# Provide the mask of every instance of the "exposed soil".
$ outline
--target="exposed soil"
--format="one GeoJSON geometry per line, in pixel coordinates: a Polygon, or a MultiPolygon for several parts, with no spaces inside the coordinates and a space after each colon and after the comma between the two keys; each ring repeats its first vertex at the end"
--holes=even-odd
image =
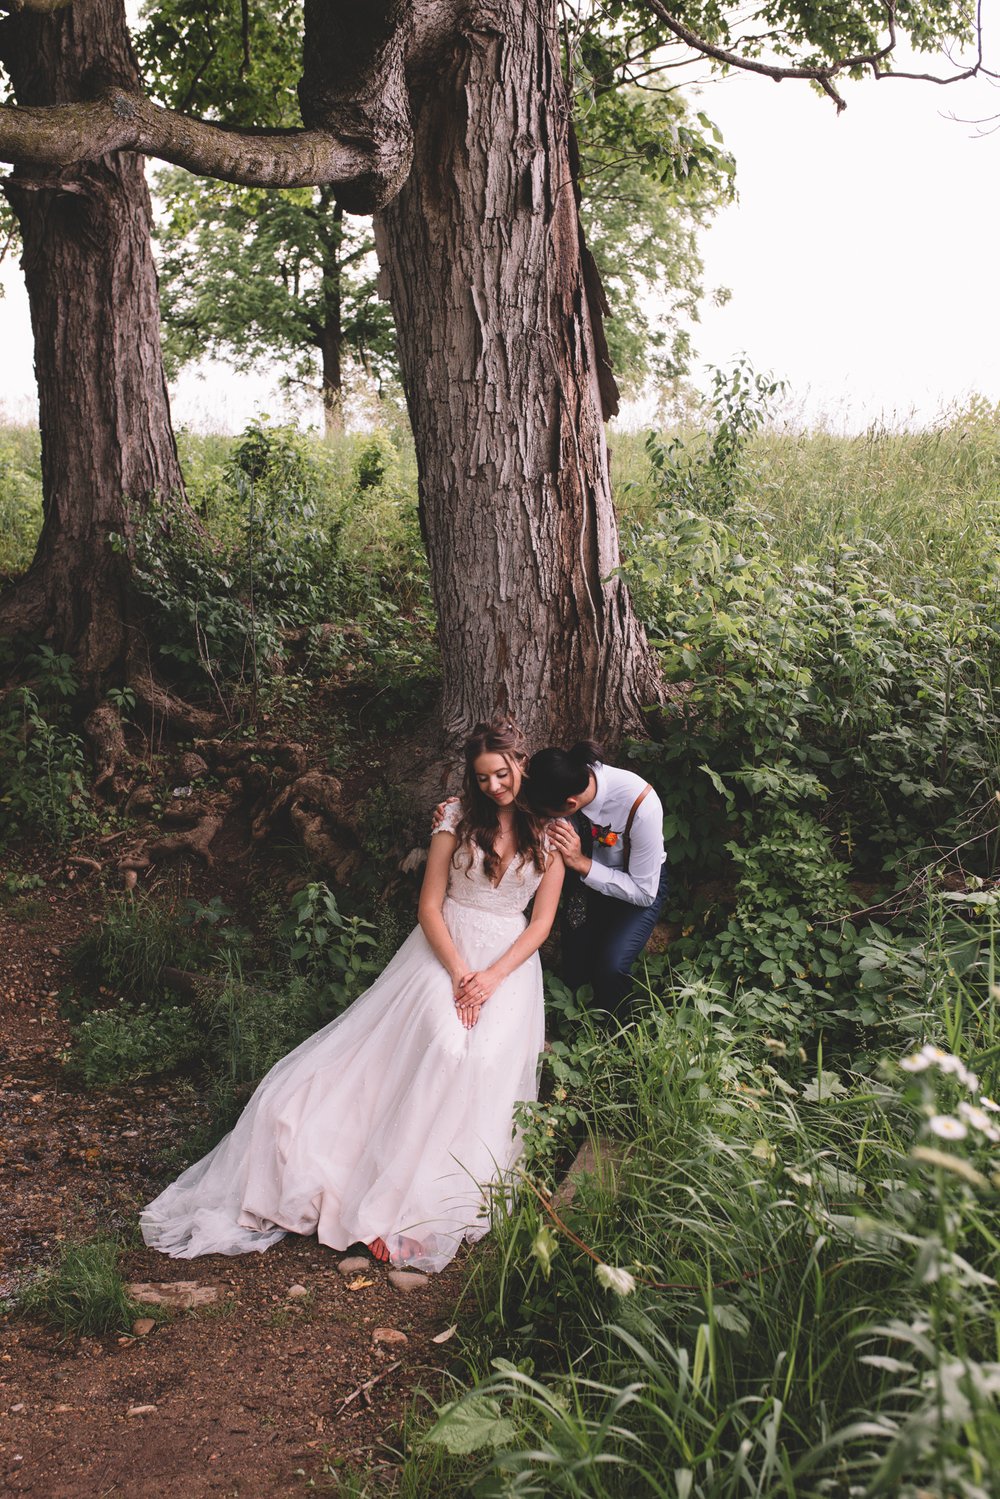
{"type": "MultiPolygon", "coordinates": [[[[296,1495],[312,1487],[335,1492],[342,1464],[371,1472],[377,1492],[388,1492],[404,1414],[421,1390],[437,1394],[454,1345],[431,1340],[451,1325],[464,1276],[462,1260],[408,1295],[392,1289],[381,1266],[345,1280],[335,1269],[340,1256],[310,1240],[290,1237],[264,1254],[173,1263],[138,1246],[127,1253],[122,1267],[128,1281],[163,1282],[190,1279],[220,1287],[219,1300],[136,1335],[62,1341],[51,1330],[10,1314],[0,1324],[0,1470],[4,1492],[68,1499],[102,1496],[296,1495]],[[384,1328],[404,1334],[407,1341],[382,1341],[384,1328]]],[[[21,1277],[50,1259],[60,1243],[111,1227],[135,1245],[136,1212],[174,1173],[163,1157],[202,1122],[202,1106],[190,1085],[163,1080],[89,1094],[68,1081],[59,1059],[68,1031],[58,1012],[57,995],[68,980],[67,950],[99,915],[108,895],[95,874],[51,878],[51,865],[22,850],[6,869],[46,876],[42,889],[0,895],[0,1141],[4,1232],[0,1249],[0,1295],[9,1295],[21,1277]]]]}

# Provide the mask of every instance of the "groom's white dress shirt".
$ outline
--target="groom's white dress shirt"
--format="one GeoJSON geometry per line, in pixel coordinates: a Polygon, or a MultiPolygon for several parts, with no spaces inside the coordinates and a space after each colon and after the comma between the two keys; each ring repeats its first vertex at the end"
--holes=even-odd
{"type": "Polygon", "coordinates": [[[636,811],[630,833],[630,853],[628,873],[621,867],[624,859],[624,832],[632,806],[647,783],[638,775],[626,770],[598,764],[591,767],[596,783],[596,793],[592,801],[579,810],[598,829],[609,828],[619,836],[612,848],[603,845],[594,837],[591,870],[583,879],[583,885],[600,893],[640,907],[650,906],[656,897],[663,862],[665,858],[662,805],[654,790],[650,789],[636,811]]]}

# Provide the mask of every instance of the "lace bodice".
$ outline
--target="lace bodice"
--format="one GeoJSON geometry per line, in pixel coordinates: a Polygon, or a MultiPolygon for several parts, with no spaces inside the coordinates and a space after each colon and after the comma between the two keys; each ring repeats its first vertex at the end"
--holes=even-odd
{"type": "MultiPolygon", "coordinates": [[[[494,885],[487,877],[482,850],[476,845],[462,845],[457,850],[449,871],[447,897],[458,905],[483,910],[494,916],[513,915],[522,913],[538,888],[542,875],[530,857],[523,859],[517,854],[504,872],[498,884],[494,885]]],[[[434,833],[454,833],[461,816],[460,805],[457,801],[448,804],[441,822],[434,833]]]]}

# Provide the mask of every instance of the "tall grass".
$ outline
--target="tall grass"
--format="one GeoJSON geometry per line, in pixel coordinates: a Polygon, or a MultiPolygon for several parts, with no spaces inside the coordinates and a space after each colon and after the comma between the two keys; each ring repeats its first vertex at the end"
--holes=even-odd
{"type": "MultiPolygon", "coordinates": [[[[789,563],[824,555],[837,543],[873,542],[887,555],[886,582],[897,587],[919,575],[946,575],[956,581],[981,575],[983,564],[995,561],[1000,517],[1000,409],[977,397],[964,407],[944,414],[933,426],[921,431],[895,431],[876,424],[860,435],[844,436],[819,429],[799,434],[769,423],[750,440],[746,453],[752,506],[742,508],[739,521],[756,551],[761,526],[779,559],[789,563]]],[[[643,433],[618,433],[612,443],[617,505],[625,521],[649,525],[661,498],[650,484],[643,433]]],[[[702,439],[696,431],[677,434],[694,445],[702,439]]]]}
{"type": "MultiPolygon", "coordinates": [[[[894,559],[898,574],[887,579],[893,583],[916,572],[939,571],[958,579],[995,555],[1000,486],[1000,408],[975,397],[963,407],[946,412],[930,427],[917,431],[895,430],[876,424],[860,435],[844,436],[821,429],[797,433],[772,422],[761,427],[747,447],[754,507],[744,518],[751,529],[756,516],[788,562],[821,554],[835,541],[874,541],[894,559]]],[[[321,525],[337,527],[344,557],[363,573],[409,566],[420,545],[416,525],[416,464],[411,438],[397,425],[382,431],[348,434],[336,439],[302,438],[315,479],[311,495],[321,525]]],[[[21,571],[29,563],[41,522],[41,479],[37,430],[26,426],[0,426],[0,574],[21,571]]],[[[236,521],[228,475],[239,438],[180,431],[178,444],[190,500],[214,536],[231,541],[236,521]]],[[[650,480],[644,433],[615,432],[611,440],[617,506],[625,523],[649,524],[662,498],[650,480]]],[[[705,439],[694,426],[672,434],[695,446],[705,439]]]]}
{"type": "Polygon", "coordinates": [[[25,570],[31,560],[42,521],[40,443],[38,429],[24,425],[6,424],[0,427],[0,577],[16,575],[25,570]]]}
{"type": "Polygon", "coordinates": [[[99,1235],[89,1240],[66,1244],[50,1267],[37,1273],[24,1284],[17,1298],[18,1308],[23,1314],[44,1321],[66,1336],[73,1334],[96,1337],[115,1332],[125,1332],[144,1308],[130,1297],[118,1269],[120,1244],[110,1235],[99,1235]]]}

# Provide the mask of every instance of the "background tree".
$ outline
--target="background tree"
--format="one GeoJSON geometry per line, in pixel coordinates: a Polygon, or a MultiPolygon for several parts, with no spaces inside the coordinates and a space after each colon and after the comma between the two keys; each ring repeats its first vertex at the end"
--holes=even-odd
{"type": "MultiPolygon", "coordinates": [[[[209,352],[243,372],[262,360],[278,359],[291,367],[284,377],[288,384],[316,384],[321,395],[327,432],[341,428],[344,379],[352,365],[378,386],[395,372],[391,313],[377,300],[371,224],[346,218],[330,186],[277,192],[239,187],[177,171],[158,172],[153,185],[167,212],[158,236],[166,356],[171,372],[209,352]]],[[[300,120],[295,88],[301,68],[302,8],[292,3],[267,12],[232,3],[210,8],[180,0],[167,0],[162,6],[147,6],[139,44],[146,71],[159,96],[174,107],[209,113],[226,123],[243,127],[292,127],[300,120]]]]}
{"type": "Polygon", "coordinates": [[[208,353],[244,372],[264,361],[276,360],[286,368],[280,379],[287,386],[303,386],[321,396],[327,434],[342,430],[345,384],[353,371],[378,389],[396,373],[391,312],[377,297],[373,238],[367,221],[346,218],[330,187],[276,191],[235,187],[171,170],[156,175],[156,192],[165,202],[168,217],[155,234],[158,246],[165,357],[170,375],[208,353]]]}

